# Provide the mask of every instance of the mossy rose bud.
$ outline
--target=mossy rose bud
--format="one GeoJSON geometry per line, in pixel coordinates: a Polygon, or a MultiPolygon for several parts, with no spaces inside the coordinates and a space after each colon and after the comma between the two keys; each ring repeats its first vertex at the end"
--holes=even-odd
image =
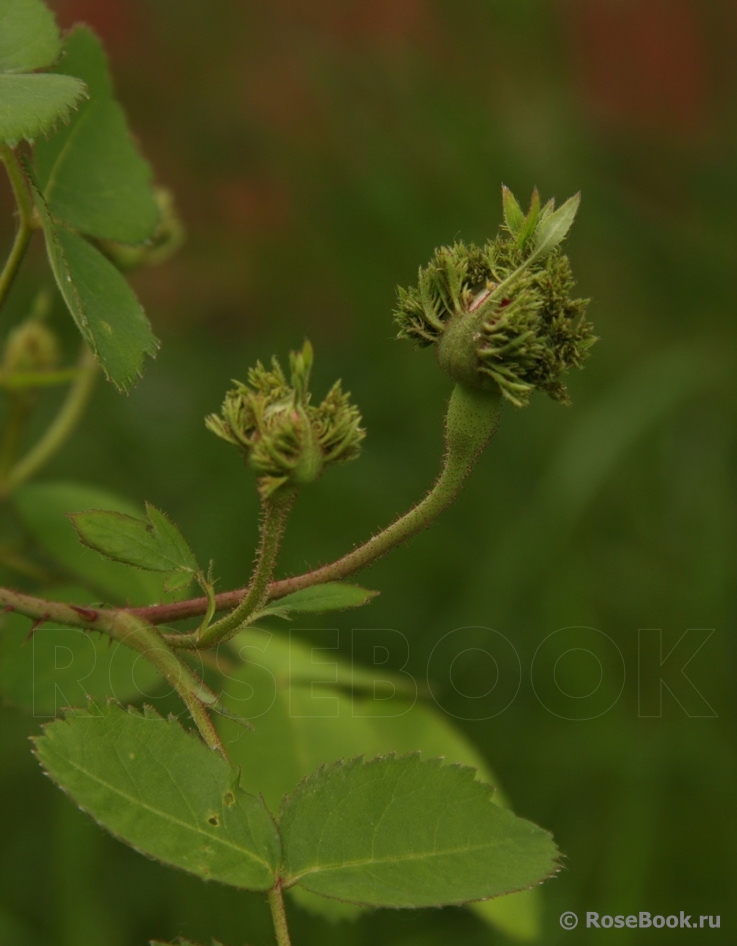
{"type": "Polygon", "coordinates": [[[528,404],[532,390],[539,389],[560,402],[569,400],[561,377],[572,368],[581,366],[596,339],[585,316],[587,300],[570,297],[575,284],[568,259],[558,249],[575,217],[579,200],[576,195],[556,210],[552,200],[543,207],[535,190],[528,213],[524,214],[509,189],[503,188],[504,224],[495,238],[482,247],[460,243],[438,249],[427,266],[420,269],[417,286],[399,290],[395,318],[400,327],[399,337],[412,339],[419,346],[435,345],[439,363],[456,383],[476,391],[499,392],[518,407],[528,404]]]}
{"type": "Polygon", "coordinates": [[[361,442],[365,436],[358,410],[337,381],[319,406],[312,406],[309,385],[313,356],[311,344],[306,341],[301,351],[290,353],[290,376],[289,380],[275,357],[269,370],[259,362],[248,373],[247,383],[234,381],[235,387],[227,393],[220,414],[206,417],[206,426],[223,439],[239,447],[249,465],[259,477],[259,491],[265,499],[282,487],[304,485],[318,478],[328,465],[354,459],[359,455],[361,442]]]}

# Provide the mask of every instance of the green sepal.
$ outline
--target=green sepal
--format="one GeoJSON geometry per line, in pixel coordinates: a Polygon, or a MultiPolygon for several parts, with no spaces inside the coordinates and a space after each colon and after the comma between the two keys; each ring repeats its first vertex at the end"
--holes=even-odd
{"type": "Polygon", "coordinates": [[[556,210],[552,209],[553,205],[551,201],[550,210],[539,222],[535,234],[535,257],[542,257],[548,254],[565,239],[575,219],[580,203],[580,193],[577,193],[556,210]]]}
{"type": "Polygon", "coordinates": [[[516,198],[509,188],[502,184],[502,196],[504,220],[507,227],[514,236],[518,235],[525,221],[525,216],[516,198]]]}

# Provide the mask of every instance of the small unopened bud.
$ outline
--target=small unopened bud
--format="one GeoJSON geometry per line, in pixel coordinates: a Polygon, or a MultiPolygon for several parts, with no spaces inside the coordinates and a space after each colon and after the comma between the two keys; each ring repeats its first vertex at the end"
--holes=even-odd
{"type": "Polygon", "coordinates": [[[399,290],[395,318],[399,326],[399,337],[412,339],[419,346],[435,345],[439,363],[457,384],[478,391],[499,392],[518,407],[528,404],[532,390],[539,389],[558,401],[569,401],[562,377],[567,371],[582,364],[596,339],[585,316],[587,300],[571,298],[574,282],[569,261],[559,248],[574,220],[579,201],[578,195],[556,209],[552,200],[543,207],[535,190],[528,213],[524,214],[509,189],[503,188],[504,224],[496,238],[481,247],[460,243],[438,249],[430,263],[419,271],[418,286],[399,290]]]}
{"type": "Polygon", "coordinates": [[[309,385],[313,356],[311,344],[306,341],[301,351],[290,353],[290,375],[289,380],[275,357],[269,370],[259,362],[248,373],[247,383],[234,381],[235,387],[227,393],[220,414],[206,417],[206,426],[218,436],[240,448],[247,462],[259,477],[259,489],[263,497],[268,497],[281,487],[303,485],[317,479],[328,465],[354,459],[359,455],[361,442],[365,435],[358,410],[337,381],[319,406],[312,406],[309,385]]]}
{"type": "Polygon", "coordinates": [[[19,325],[10,332],[3,348],[0,360],[0,370],[4,373],[33,373],[53,370],[58,365],[60,358],[59,346],[55,335],[40,321],[32,317],[19,325]]]}

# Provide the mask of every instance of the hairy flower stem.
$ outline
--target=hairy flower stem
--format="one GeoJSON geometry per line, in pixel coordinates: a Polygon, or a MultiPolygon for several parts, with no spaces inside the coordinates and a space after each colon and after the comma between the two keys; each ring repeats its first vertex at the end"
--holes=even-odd
{"type": "Polygon", "coordinates": [[[336,561],[307,573],[279,583],[279,596],[314,584],[342,579],[370,565],[427,527],[454,501],[497,427],[501,400],[500,395],[478,392],[456,385],[452,394],[446,415],[445,444],[446,449],[442,469],[434,486],[418,504],[382,531],[354,550],[336,561]]]}
{"type": "MultiPolygon", "coordinates": [[[[444,463],[436,483],[419,504],[365,543],[336,561],[301,575],[271,583],[267,589],[266,600],[277,599],[287,594],[319,583],[343,579],[368,566],[431,524],[455,499],[498,425],[502,395],[470,390],[457,385],[452,394],[446,415],[444,463]]],[[[203,613],[208,605],[205,598],[129,610],[152,623],[164,623],[203,613]]],[[[251,586],[245,590],[227,592],[217,596],[216,603],[219,610],[232,605],[245,594],[250,598],[251,586]]],[[[201,646],[193,643],[191,635],[167,634],[164,638],[174,646],[184,647],[201,646]]]]}
{"type": "Polygon", "coordinates": [[[291,942],[288,930],[285,906],[280,883],[279,882],[268,892],[268,899],[277,940],[277,946],[291,946],[291,942]]]}
{"type": "Polygon", "coordinates": [[[288,516],[296,496],[296,489],[283,489],[277,491],[270,496],[262,499],[262,519],[260,529],[260,540],[256,563],[246,594],[236,608],[224,618],[195,634],[193,643],[198,647],[210,647],[230,637],[268,598],[267,590],[275,568],[288,516]]]}
{"type": "Polygon", "coordinates": [[[23,260],[34,229],[34,210],[23,171],[17,157],[10,147],[5,144],[0,144],[0,159],[5,165],[17,205],[19,218],[19,225],[11,251],[4,268],[0,274],[0,307],[4,303],[23,260]]]}
{"type": "Polygon", "coordinates": [[[226,755],[224,748],[208,714],[208,707],[216,707],[219,698],[203,682],[168,646],[157,629],[129,613],[115,609],[101,609],[45,600],[0,587],[0,608],[18,612],[34,619],[38,624],[51,621],[65,625],[98,631],[142,654],[177,692],[187,707],[206,744],[226,755]]]}

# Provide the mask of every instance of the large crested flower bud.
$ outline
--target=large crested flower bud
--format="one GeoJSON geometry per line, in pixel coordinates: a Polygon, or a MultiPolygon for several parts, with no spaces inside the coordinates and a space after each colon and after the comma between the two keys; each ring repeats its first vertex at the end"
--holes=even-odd
{"type": "Polygon", "coordinates": [[[576,195],[556,210],[552,200],[542,208],[535,190],[528,213],[524,214],[509,189],[503,188],[505,224],[495,238],[482,247],[460,243],[438,249],[427,266],[419,270],[418,286],[399,290],[395,318],[399,326],[399,337],[412,339],[419,346],[435,345],[438,361],[456,383],[473,390],[499,392],[516,406],[525,406],[535,388],[562,402],[569,400],[561,377],[572,368],[581,366],[595,338],[585,315],[587,300],[571,298],[574,282],[569,262],[559,249],[575,217],[579,200],[576,195]]]}
{"type": "Polygon", "coordinates": [[[226,395],[220,415],[206,417],[206,426],[223,439],[239,447],[249,465],[258,476],[260,493],[266,498],[283,486],[300,486],[315,480],[328,465],[353,459],[359,455],[361,442],[365,435],[358,410],[337,381],[319,407],[310,404],[309,380],[313,358],[312,346],[306,341],[301,351],[290,353],[290,376],[289,381],[275,357],[269,370],[259,362],[249,371],[247,383],[238,382],[226,395]]]}

